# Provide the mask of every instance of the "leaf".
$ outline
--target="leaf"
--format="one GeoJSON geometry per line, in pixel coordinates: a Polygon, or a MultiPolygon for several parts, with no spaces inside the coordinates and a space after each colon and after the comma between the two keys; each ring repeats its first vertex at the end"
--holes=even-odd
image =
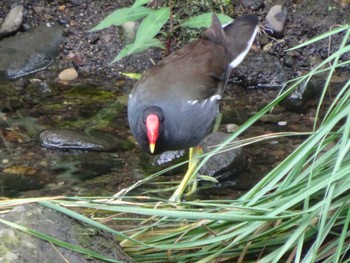
{"type": "Polygon", "coordinates": [[[121,76],[122,75],[134,80],[139,80],[141,78],[142,74],[138,73],[131,73],[133,72],[129,73],[125,72],[121,72],[121,76]]]}
{"type": "Polygon", "coordinates": [[[200,175],[199,174],[198,179],[204,180],[202,181],[206,181],[217,184],[218,183],[220,182],[215,178],[211,176],[207,175],[200,175]]]}
{"type": "Polygon", "coordinates": [[[142,43],[146,41],[147,40],[151,39],[156,35],[158,34],[162,26],[168,21],[170,14],[170,8],[166,7],[167,8],[162,8],[151,13],[144,19],[140,25],[136,35],[135,42],[136,43],[142,43]]]}
{"type": "MultiPolygon", "coordinates": [[[[207,13],[192,17],[180,25],[185,26],[192,28],[200,28],[204,27],[206,28],[210,27],[212,19],[212,13],[207,13]]],[[[232,22],[233,20],[232,18],[226,15],[222,14],[218,14],[218,17],[222,25],[223,24],[227,24],[232,22]]]]}
{"type": "Polygon", "coordinates": [[[153,12],[154,12],[154,10],[147,8],[143,6],[134,6],[136,7],[126,8],[122,8],[115,11],[102,20],[99,24],[91,29],[90,32],[101,30],[105,28],[107,28],[113,25],[116,26],[122,25],[124,23],[130,21],[134,21],[146,16],[153,12]]]}
{"type": "Polygon", "coordinates": [[[132,8],[144,5],[149,3],[151,0],[136,0],[132,6],[132,8]]]}
{"type": "Polygon", "coordinates": [[[114,59],[111,63],[111,64],[118,61],[127,56],[131,54],[141,52],[149,48],[154,47],[164,48],[164,45],[158,39],[154,38],[150,39],[144,41],[146,42],[135,43],[137,42],[128,45],[124,47],[114,59]]]}

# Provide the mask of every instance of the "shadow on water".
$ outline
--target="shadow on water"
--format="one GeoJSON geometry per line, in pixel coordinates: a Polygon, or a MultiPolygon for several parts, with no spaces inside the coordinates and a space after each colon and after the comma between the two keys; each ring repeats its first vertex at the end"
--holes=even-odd
{"type": "MultiPolygon", "coordinates": [[[[127,124],[126,113],[127,95],[133,85],[126,80],[102,81],[81,80],[68,84],[57,83],[53,80],[44,81],[36,79],[24,79],[16,81],[0,83],[1,110],[0,115],[1,146],[0,153],[1,164],[0,179],[0,196],[11,197],[45,196],[52,195],[110,196],[144,178],[146,174],[160,170],[162,168],[149,166],[150,158],[135,147],[127,124]],[[43,130],[54,137],[41,138],[43,130]],[[95,131],[99,131],[99,135],[90,136],[95,131]],[[116,147],[109,147],[114,143],[116,147]]],[[[220,185],[207,184],[195,197],[212,198],[234,198],[250,188],[287,155],[302,142],[302,138],[282,138],[246,146],[243,150],[247,158],[248,168],[236,178],[220,185]]],[[[272,100],[279,91],[272,89],[247,89],[236,86],[229,89],[222,103],[223,119],[219,130],[225,130],[226,124],[235,124],[240,125],[272,100]]],[[[314,113],[312,109],[303,114],[287,112],[281,107],[277,107],[274,112],[266,116],[243,134],[241,138],[283,131],[311,131],[314,113]]],[[[186,166],[159,177],[158,181],[166,182],[180,180],[186,166]]],[[[136,194],[150,189],[165,187],[152,182],[137,189],[136,194]]],[[[161,197],[168,198],[170,192],[161,197]]]]}

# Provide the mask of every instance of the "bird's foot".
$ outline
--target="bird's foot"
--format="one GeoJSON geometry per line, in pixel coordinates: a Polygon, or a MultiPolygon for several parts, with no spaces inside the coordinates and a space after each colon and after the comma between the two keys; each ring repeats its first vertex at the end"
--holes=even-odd
{"type": "Polygon", "coordinates": [[[197,173],[196,171],[199,164],[200,160],[198,157],[203,154],[202,148],[198,147],[194,148],[190,148],[190,157],[189,166],[187,171],[183,179],[178,187],[169,200],[171,202],[180,202],[183,194],[187,186],[192,182],[192,186],[190,190],[190,193],[194,193],[196,191],[197,187],[197,173]]]}

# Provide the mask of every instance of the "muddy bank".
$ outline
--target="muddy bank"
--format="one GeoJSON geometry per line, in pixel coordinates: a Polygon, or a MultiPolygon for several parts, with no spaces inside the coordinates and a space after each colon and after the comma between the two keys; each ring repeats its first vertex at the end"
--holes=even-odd
{"type": "MultiPolygon", "coordinates": [[[[105,75],[109,77],[120,77],[120,72],[142,72],[151,66],[152,62],[160,59],[165,55],[164,51],[154,49],[130,56],[115,64],[109,66],[110,62],[127,42],[123,28],[119,27],[112,27],[96,32],[90,33],[89,30],[105,17],[116,9],[129,6],[131,1],[52,1],[48,2],[40,0],[30,1],[1,1],[0,6],[1,17],[4,17],[17,4],[23,5],[23,22],[18,29],[19,33],[29,30],[46,23],[58,23],[65,27],[64,40],[61,45],[57,62],[57,70],[74,67],[80,75],[105,75]]],[[[247,59],[239,70],[235,74],[240,79],[244,79],[250,85],[280,85],[287,79],[300,74],[313,67],[316,62],[324,58],[337,47],[342,37],[332,39],[331,50],[328,49],[328,40],[293,52],[286,52],[285,50],[308,39],[328,30],[333,26],[349,22],[349,9],[329,0],[316,3],[310,0],[303,1],[285,1],[286,22],[278,38],[271,37],[262,29],[257,39],[257,48],[256,53],[251,54],[252,57],[263,57],[256,61],[257,58],[247,59]],[[247,78],[245,72],[257,72],[252,74],[247,78]],[[259,68],[267,68],[269,73],[259,70],[259,68]]],[[[269,28],[266,21],[269,13],[278,3],[271,3],[271,1],[259,1],[253,5],[248,1],[240,0],[229,4],[193,2],[187,4],[182,1],[170,3],[175,15],[172,19],[174,31],[167,24],[165,27],[168,37],[160,36],[161,40],[167,43],[169,47],[167,52],[182,46],[192,39],[199,35],[200,30],[190,30],[184,27],[179,27],[180,23],[190,16],[209,11],[224,12],[228,15],[234,17],[244,13],[255,13],[259,17],[262,27],[269,28]],[[186,9],[186,5],[192,7],[186,9]]]]}

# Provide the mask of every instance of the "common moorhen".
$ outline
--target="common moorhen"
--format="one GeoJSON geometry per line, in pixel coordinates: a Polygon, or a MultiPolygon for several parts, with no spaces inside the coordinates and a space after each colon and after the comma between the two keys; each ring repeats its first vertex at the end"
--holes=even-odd
{"type": "MultiPolygon", "coordinates": [[[[219,104],[231,73],[232,69],[240,64],[250,49],[258,30],[258,18],[253,15],[244,15],[234,20],[234,22],[222,28],[217,16],[213,13],[211,26],[204,32],[200,38],[165,58],[156,65],[145,72],[142,77],[135,85],[129,97],[128,106],[128,118],[131,131],[142,149],[150,154],[159,154],[166,151],[183,149],[197,146],[201,141],[211,130],[219,110],[219,104]]],[[[177,191],[170,200],[178,201],[184,189],[177,191]]],[[[185,188],[190,175],[186,174],[181,185],[185,188]]]]}

